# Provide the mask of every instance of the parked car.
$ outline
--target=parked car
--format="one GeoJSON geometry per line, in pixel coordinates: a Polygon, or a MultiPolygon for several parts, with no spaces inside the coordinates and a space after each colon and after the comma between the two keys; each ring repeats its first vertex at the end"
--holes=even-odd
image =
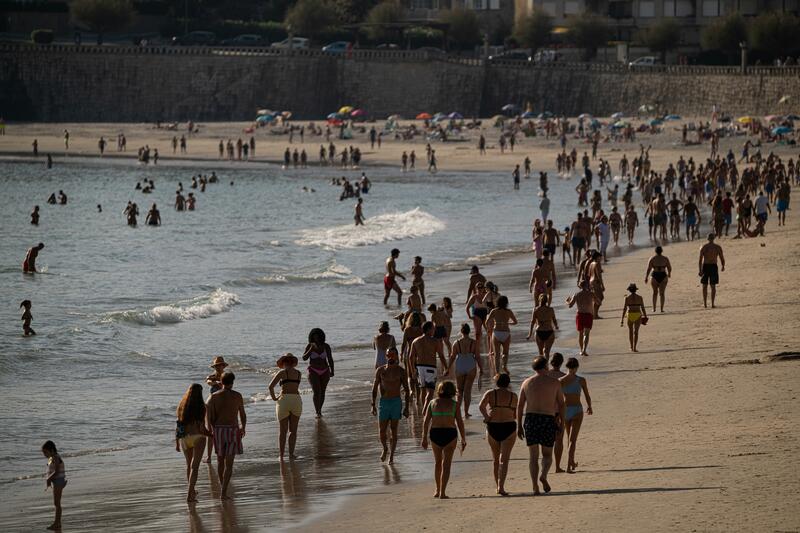
{"type": "Polygon", "coordinates": [[[265,41],[260,35],[252,34],[242,34],[235,37],[223,40],[220,44],[230,46],[265,46],[265,41]]]}
{"type": "Polygon", "coordinates": [[[645,56],[637,59],[631,62],[627,65],[631,68],[638,67],[650,67],[658,64],[657,58],[653,56],[645,56]]]}
{"type": "Polygon", "coordinates": [[[425,52],[431,56],[438,57],[443,57],[447,55],[446,51],[440,48],[427,46],[428,47],[422,47],[414,50],[420,52],[425,52]]]}
{"type": "Polygon", "coordinates": [[[495,55],[489,56],[489,61],[507,61],[530,62],[532,61],[530,50],[520,49],[511,50],[505,51],[495,55]]]}
{"type": "Polygon", "coordinates": [[[544,64],[556,62],[560,59],[560,56],[556,50],[544,49],[536,52],[533,57],[532,61],[537,64],[544,64]]]}
{"type": "Polygon", "coordinates": [[[397,44],[391,43],[384,43],[377,46],[376,45],[376,49],[381,50],[399,50],[400,48],[397,44]]]}
{"type": "Polygon", "coordinates": [[[295,37],[290,40],[289,38],[283,40],[283,41],[272,43],[271,48],[290,49],[288,48],[297,49],[308,49],[310,45],[310,40],[307,38],[295,37]]]}
{"type": "Polygon", "coordinates": [[[337,41],[325,45],[322,49],[323,52],[327,52],[333,54],[341,54],[345,53],[350,45],[350,43],[346,41],[337,41]]]}
{"type": "Polygon", "coordinates": [[[173,38],[173,44],[186,45],[198,45],[209,46],[214,44],[218,41],[215,33],[208,31],[194,31],[180,37],[173,38]]]}

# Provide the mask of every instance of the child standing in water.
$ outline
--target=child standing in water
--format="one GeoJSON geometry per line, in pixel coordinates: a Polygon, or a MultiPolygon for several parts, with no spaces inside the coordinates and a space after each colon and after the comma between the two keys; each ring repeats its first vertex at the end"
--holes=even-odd
{"type": "Polygon", "coordinates": [[[53,487],[53,495],[55,510],[55,521],[46,529],[56,531],[61,531],[61,517],[62,513],[61,502],[61,498],[63,490],[67,483],[64,463],[57,451],[56,446],[53,442],[49,440],[42,445],[42,452],[44,456],[48,458],[48,463],[46,477],[46,488],[53,487]]]}
{"type": "Polygon", "coordinates": [[[32,319],[31,308],[32,304],[30,300],[25,300],[20,303],[20,308],[24,308],[24,310],[21,319],[23,322],[23,330],[25,336],[36,335],[35,331],[30,327],[32,319]]]}

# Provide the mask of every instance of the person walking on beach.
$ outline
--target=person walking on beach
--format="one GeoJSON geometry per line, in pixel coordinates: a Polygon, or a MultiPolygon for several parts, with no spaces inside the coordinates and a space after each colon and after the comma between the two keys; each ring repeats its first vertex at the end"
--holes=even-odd
{"type": "Polygon", "coordinates": [[[590,285],[588,279],[581,282],[579,291],[566,299],[566,302],[569,307],[577,306],[576,321],[576,328],[578,332],[578,339],[580,350],[580,355],[585,356],[589,355],[587,352],[590,332],[593,324],[594,314],[594,297],[590,289],[590,285]]]}
{"type": "Polygon", "coordinates": [[[426,302],[425,293],[425,284],[423,278],[425,267],[421,263],[422,259],[419,255],[414,258],[414,263],[411,268],[410,272],[412,276],[412,287],[417,287],[423,306],[426,302]]]}
{"type": "Polygon", "coordinates": [[[364,225],[365,218],[363,214],[363,198],[358,198],[357,202],[354,208],[354,220],[356,226],[360,225],[364,225]]]}
{"type": "Polygon", "coordinates": [[[197,493],[195,488],[199,470],[206,444],[206,438],[212,436],[206,427],[206,405],[203,399],[202,386],[196,383],[189,386],[182,398],[176,410],[176,422],[175,445],[176,451],[184,453],[188,486],[187,502],[197,502],[197,493]]]}
{"type": "Polygon", "coordinates": [[[530,340],[533,335],[535,330],[536,337],[535,341],[537,345],[539,356],[543,356],[549,360],[550,356],[550,352],[555,340],[555,330],[559,329],[554,309],[549,304],[550,300],[547,294],[540,294],[538,300],[537,305],[532,313],[529,333],[526,339],[530,340]]]}
{"type": "Polygon", "coordinates": [[[517,163],[514,170],[512,173],[513,182],[513,186],[514,190],[519,190],[520,186],[520,167],[517,163]]]}
{"type": "Polygon", "coordinates": [[[569,440],[567,473],[573,473],[578,465],[575,459],[576,444],[583,418],[583,407],[581,403],[581,390],[585,396],[587,405],[586,415],[593,415],[591,399],[586,379],[577,375],[579,360],[571,356],[566,363],[568,374],[560,379],[561,388],[565,401],[564,421],[565,425],[565,430],[569,440]]]}
{"type": "Polygon", "coordinates": [[[36,260],[40,251],[44,248],[44,244],[40,242],[35,246],[28,249],[25,257],[22,264],[22,269],[23,273],[33,274],[38,272],[36,269],[36,260]]]}
{"type": "Polygon", "coordinates": [[[227,493],[231,478],[235,456],[243,453],[242,439],[246,433],[246,416],[242,395],[232,389],[235,378],[234,373],[228,372],[221,377],[222,389],[211,396],[207,404],[208,423],[212,432],[217,456],[217,471],[221,485],[220,500],[230,499],[227,493]]]}
{"type": "Polygon", "coordinates": [[[479,343],[474,339],[470,337],[470,325],[463,323],[460,330],[460,336],[452,346],[445,374],[449,374],[449,370],[455,365],[455,371],[457,390],[459,401],[464,406],[464,416],[467,418],[471,417],[469,410],[471,402],[472,387],[478,371],[482,377],[484,372],[481,360],[479,343]]]}
{"type": "Polygon", "coordinates": [[[656,309],[658,297],[660,296],[661,304],[660,308],[662,313],[664,312],[665,294],[665,290],[672,272],[672,268],[669,259],[663,255],[663,249],[660,245],[655,248],[655,255],[651,257],[648,263],[645,279],[646,284],[650,278],[653,291],[652,301],[654,313],[656,309]]]}
{"type": "Polygon", "coordinates": [[[639,332],[640,326],[647,323],[647,316],[643,298],[637,294],[638,288],[633,282],[627,288],[629,295],[625,296],[620,327],[623,327],[626,316],[629,332],[629,337],[630,347],[632,352],[637,352],[639,332]]]}
{"type": "Polygon", "coordinates": [[[31,328],[32,316],[31,312],[32,302],[26,299],[21,302],[20,307],[22,309],[24,309],[21,319],[23,323],[23,335],[26,336],[36,335],[36,332],[31,328]]]}
{"type": "Polygon", "coordinates": [[[459,434],[461,438],[461,453],[466,448],[466,440],[464,424],[456,399],[456,386],[450,381],[444,381],[438,384],[436,392],[437,397],[426,404],[423,426],[422,449],[428,449],[429,440],[434,455],[435,465],[434,473],[436,486],[434,498],[447,499],[446,490],[450,475],[451,465],[459,434]]]}
{"type": "Polygon", "coordinates": [[[516,441],[517,425],[515,418],[518,400],[516,394],[508,389],[510,382],[509,374],[500,374],[495,377],[496,388],[486,392],[479,405],[486,426],[487,438],[493,457],[493,471],[497,494],[504,496],[509,495],[505,490],[505,484],[511,452],[516,441]]]}
{"type": "Polygon", "coordinates": [[[309,361],[308,372],[308,379],[313,391],[313,401],[317,418],[322,418],[322,409],[325,399],[325,394],[329,381],[334,375],[334,365],[330,346],[326,342],[326,337],[324,331],[319,328],[314,328],[309,332],[308,339],[308,343],[302,357],[304,361],[309,361]]]}
{"type": "Polygon", "coordinates": [[[390,329],[389,323],[387,321],[383,321],[379,326],[377,335],[373,339],[373,350],[374,348],[376,353],[375,360],[375,369],[385,366],[387,363],[386,354],[389,348],[396,347],[396,341],[394,336],[389,333],[390,329]]]}
{"type": "MultiPolygon", "coordinates": [[[[213,394],[222,389],[221,379],[225,369],[228,365],[222,356],[217,356],[212,361],[210,366],[215,372],[207,376],[205,381],[209,388],[209,395],[207,400],[208,402],[213,394]]],[[[208,436],[206,448],[207,452],[206,463],[211,463],[211,456],[214,446],[214,441],[213,436],[208,436]]]]}
{"type": "Polygon", "coordinates": [[[48,462],[46,476],[46,490],[52,486],[55,511],[54,522],[45,529],[55,531],[61,531],[62,527],[61,523],[62,511],[61,502],[63,490],[67,483],[64,461],[61,458],[53,441],[48,440],[43,444],[41,449],[44,456],[48,458],[48,462]]]}
{"type": "Polygon", "coordinates": [[[299,391],[302,375],[296,368],[299,359],[290,353],[286,353],[277,360],[276,365],[280,369],[269,383],[268,388],[270,396],[276,403],[276,415],[279,425],[279,460],[284,461],[287,438],[289,443],[289,457],[294,459],[299,419],[302,413],[302,401],[299,391]],[[280,384],[281,390],[280,396],[275,395],[275,386],[280,384]]]}
{"type": "Polygon", "coordinates": [[[153,203],[151,208],[146,216],[146,224],[152,226],[160,226],[161,222],[160,213],[155,203],[153,203]]]}
{"type": "Polygon", "coordinates": [[[533,365],[534,375],[526,379],[521,385],[516,413],[518,438],[526,440],[529,451],[529,469],[533,486],[533,496],[540,495],[539,481],[545,493],[550,493],[551,487],[546,478],[552,464],[553,448],[559,428],[564,426],[563,414],[565,410],[565,401],[559,380],[549,376],[547,370],[547,360],[543,357],[539,356],[534,359],[533,365]],[[542,455],[541,472],[538,464],[540,447],[542,455]]]}
{"type": "Polygon", "coordinates": [[[509,302],[507,297],[504,295],[498,298],[496,307],[492,309],[486,319],[486,323],[487,329],[491,328],[492,334],[492,345],[494,356],[494,360],[491,364],[493,373],[497,374],[501,373],[501,362],[503,372],[508,374],[508,357],[510,349],[510,345],[511,335],[509,326],[518,324],[518,320],[512,311],[508,307],[509,302]]]}
{"type": "Polygon", "coordinates": [[[417,406],[418,410],[425,406],[432,399],[437,380],[437,355],[442,369],[448,368],[442,349],[442,343],[433,338],[434,324],[429,321],[422,324],[422,335],[414,340],[411,344],[409,355],[410,367],[409,372],[416,372],[419,386],[419,391],[417,399],[417,406]]]}
{"type": "Polygon", "coordinates": [[[401,306],[402,291],[397,282],[395,277],[399,277],[405,281],[406,279],[404,275],[397,271],[396,261],[400,254],[399,249],[391,249],[390,257],[385,260],[386,271],[383,282],[385,293],[383,304],[387,305],[389,295],[393,289],[397,295],[398,306],[401,306]]]}
{"type": "Polygon", "coordinates": [[[699,255],[699,275],[701,279],[704,307],[708,308],[707,301],[708,284],[711,284],[711,308],[715,307],[716,286],[719,282],[719,271],[717,263],[719,261],[721,265],[721,271],[725,271],[725,261],[722,248],[714,242],[716,236],[714,233],[710,233],[707,238],[708,242],[701,247],[699,255]]]}
{"type": "MultiPolygon", "coordinates": [[[[563,473],[566,471],[560,467],[563,453],[563,445],[564,427],[560,426],[556,435],[556,438],[554,446],[555,470],[556,473],[563,473]]],[[[564,362],[563,355],[559,352],[555,352],[549,362],[550,366],[550,370],[548,370],[547,375],[559,380],[566,375],[561,369],[564,362]]]]}
{"type": "Polygon", "coordinates": [[[396,347],[392,346],[386,352],[387,363],[376,370],[372,393],[371,414],[379,418],[379,437],[382,447],[381,462],[386,461],[388,455],[390,465],[394,463],[394,458],[398,437],[398,427],[401,417],[409,417],[409,407],[411,400],[406,371],[399,363],[399,355],[396,347]],[[375,400],[380,389],[379,409],[376,410],[375,400]],[[401,388],[405,393],[405,408],[401,398],[401,388]],[[391,428],[391,441],[388,443],[388,432],[391,428]]]}

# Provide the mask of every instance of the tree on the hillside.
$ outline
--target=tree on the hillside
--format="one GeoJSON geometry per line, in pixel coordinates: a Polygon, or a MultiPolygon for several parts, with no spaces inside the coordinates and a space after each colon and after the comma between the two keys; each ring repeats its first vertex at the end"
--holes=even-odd
{"type": "Polygon", "coordinates": [[[531,49],[532,55],[540,48],[546,45],[550,42],[552,29],[553,25],[551,16],[541,11],[534,11],[533,13],[517,21],[514,28],[513,35],[516,41],[523,46],[531,49]]]}
{"type": "Polygon", "coordinates": [[[403,20],[404,12],[403,8],[400,3],[394,0],[385,0],[370,10],[366,18],[368,35],[374,40],[388,40],[401,34],[397,29],[385,27],[387,25],[399,23],[403,20]]]}
{"type": "Polygon", "coordinates": [[[353,24],[362,22],[366,17],[371,8],[377,4],[377,0],[329,0],[332,6],[340,23],[347,24],[353,24]]]}
{"type": "Polygon", "coordinates": [[[447,31],[448,40],[457,48],[461,49],[473,47],[481,41],[480,29],[477,16],[474,11],[460,8],[445,11],[440,15],[441,21],[449,25],[447,31]]]}
{"type": "Polygon", "coordinates": [[[659,54],[662,63],[666,63],[666,53],[671,50],[675,49],[679,45],[681,33],[679,24],[672,18],[664,18],[661,21],[642,31],[639,37],[640,42],[646,46],[652,51],[659,54]]]}
{"type": "Polygon", "coordinates": [[[740,50],[740,43],[746,40],[747,36],[747,27],[744,18],[738,13],[733,13],[716,21],[704,29],[701,35],[701,46],[707,50],[718,50],[726,54],[730,63],[736,57],[740,50]]]}
{"type": "Polygon", "coordinates": [[[134,13],[131,3],[127,0],[75,0],[70,5],[70,10],[75,19],[87,26],[90,30],[102,35],[106,33],[124,30],[131,23],[134,13]]]}
{"type": "Polygon", "coordinates": [[[797,37],[800,33],[800,18],[792,14],[771,12],[761,14],[750,23],[749,32],[749,43],[752,48],[775,57],[779,57],[786,54],[795,55],[800,48],[797,37]]]}
{"type": "Polygon", "coordinates": [[[586,62],[592,59],[596,56],[598,47],[607,43],[610,35],[610,30],[608,24],[605,19],[592,13],[585,12],[579,16],[570,18],[567,25],[568,29],[566,36],[569,42],[584,50],[583,58],[586,62]]]}
{"type": "Polygon", "coordinates": [[[324,0],[299,0],[287,13],[285,20],[286,27],[296,34],[311,37],[318,36],[336,23],[336,17],[333,8],[324,0]]]}

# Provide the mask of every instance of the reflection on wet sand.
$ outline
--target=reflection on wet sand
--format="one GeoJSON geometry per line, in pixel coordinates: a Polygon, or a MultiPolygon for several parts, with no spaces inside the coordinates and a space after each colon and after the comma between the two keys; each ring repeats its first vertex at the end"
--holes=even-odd
{"type": "Polygon", "coordinates": [[[298,515],[303,515],[308,507],[307,492],[300,465],[297,461],[280,462],[281,485],[283,508],[298,515]]]}
{"type": "Polygon", "coordinates": [[[384,474],[384,485],[389,485],[398,484],[402,482],[401,477],[397,468],[393,465],[383,464],[384,474]]]}
{"type": "Polygon", "coordinates": [[[203,524],[202,520],[200,516],[197,512],[197,503],[192,501],[189,505],[189,533],[205,533],[206,530],[203,524]]]}

